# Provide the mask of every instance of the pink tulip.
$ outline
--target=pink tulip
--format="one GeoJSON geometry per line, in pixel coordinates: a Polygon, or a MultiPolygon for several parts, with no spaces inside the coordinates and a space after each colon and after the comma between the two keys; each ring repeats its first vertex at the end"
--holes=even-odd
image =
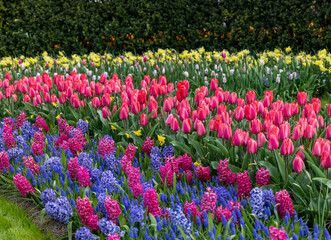
{"type": "Polygon", "coordinates": [[[326,129],[326,137],[327,139],[331,139],[331,125],[328,125],[326,129]]]}
{"type": "Polygon", "coordinates": [[[202,136],[205,135],[206,131],[204,124],[202,123],[203,122],[198,120],[196,126],[196,128],[198,136],[202,136]]]}
{"type": "Polygon", "coordinates": [[[238,106],[235,110],[234,113],[234,117],[236,121],[241,121],[243,119],[244,115],[244,111],[242,107],[238,106]]]}
{"type": "Polygon", "coordinates": [[[329,151],[323,151],[321,158],[321,166],[324,168],[331,168],[331,155],[329,151]]]}
{"type": "Polygon", "coordinates": [[[300,106],[302,106],[306,104],[307,98],[307,93],[303,92],[298,92],[297,97],[297,101],[300,106]]]}
{"type": "Polygon", "coordinates": [[[318,138],[315,142],[312,149],[312,155],[317,156],[321,156],[322,152],[322,146],[323,140],[322,138],[318,138]]]}
{"type": "Polygon", "coordinates": [[[284,140],[281,146],[280,151],[281,154],[287,156],[292,154],[294,149],[293,143],[291,139],[288,138],[284,140]]]}
{"type": "Polygon", "coordinates": [[[268,146],[269,150],[273,150],[278,149],[279,145],[278,137],[274,134],[271,134],[268,140],[268,146]]]}
{"type": "Polygon", "coordinates": [[[106,106],[105,105],[102,109],[102,114],[103,118],[107,119],[107,118],[111,116],[111,113],[108,107],[106,106]]]}
{"type": "Polygon", "coordinates": [[[274,124],[279,125],[281,125],[283,122],[283,115],[281,111],[277,111],[276,110],[275,115],[273,120],[274,124]]]}
{"type": "Polygon", "coordinates": [[[210,85],[210,89],[213,91],[217,90],[218,84],[218,80],[216,78],[212,78],[211,81],[210,85]]]}
{"type": "Polygon", "coordinates": [[[258,135],[257,139],[257,143],[258,147],[263,147],[264,143],[266,142],[266,138],[264,134],[265,133],[260,132],[258,135]]]}
{"type": "Polygon", "coordinates": [[[299,150],[298,150],[296,155],[302,157],[300,158],[304,160],[305,159],[305,155],[304,154],[301,150],[305,150],[304,144],[303,146],[302,144],[299,148],[299,150]]]}
{"type": "Polygon", "coordinates": [[[257,151],[257,142],[255,140],[251,139],[249,139],[248,142],[247,146],[247,150],[248,154],[255,154],[257,151]]]}
{"type": "Polygon", "coordinates": [[[148,122],[148,121],[147,117],[145,113],[142,113],[140,117],[140,125],[142,126],[146,126],[148,122]]]}
{"type": "Polygon", "coordinates": [[[294,128],[292,135],[292,139],[295,141],[301,138],[301,127],[300,125],[296,125],[294,128]]]}
{"type": "Polygon", "coordinates": [[[328,106],[328,116],[331,117],[331,102],[328,106]]]}
{"type": "Polygon", "coordinates": [[[301,157],[297,155],[294,159],[293,162],[293,168],[295,172],[300,173],[302,171],[304,164],[304,163],[301,157]]]}
{"type": "Polygon", "coordinates": [[[248,91],[246,94],[246,100],[247,104],[250,104],[255,101],[255,93],[253,89],[252,91],[248,91]]]}
{"type": "MultiPolygon", "coordinates": [[[[23,102],[29,102],[30,104],[31,101],[31,97],[30,99],[29,95],[25,94],[23,98],[23,102]]],[[[0,91],[0,93],[1,93],[1,92],[0,91]]]]}
{"type": "Polygon", "coordinates": [[[254,134],[260,134],[258,133],[262,132],[262,125],[260,120],[258,119],[254,119],[250,122],[249,127],[250,131],[254,134]]]}
{"type": "Polygon", "coordinates": [[[236,92],[232,92],[229,97],[228,102],[231,104],[236,104],[237,100],[237,93],[236,92]]]}
{"type": "Polygon", "coordinates": [[[188,118],[183,120],[182,128],[182,132],[186,134],[190,133],[192,128],[192,124],[191,119],[188,118]]]}
{"type": "Polygon", "coordinates": [[[316,114],[319,114],[321,107],[321,100],[320,102],[319,98],[314,98],[311,100],[311,104],[313,105],[314,110],[316,114]]]}
{"type": "Polygon", "coordinates": [[[237,129],[234,133],[232,137],[231,144],[233,146],[239,146],[243,144],[243,131],[241,129],[237,129]]]}
{"type": "Polygon", "coordinates": [[[238,98],[237,101],[237,106],[245,107],[243,106],[245,106],[245,102],[243,98],[238,98]]]}
{"type": "Polygon", "coordinates": [[[232,137],[232,132],[231,125],[229,124],[224,124],[223,135],[223,137],[221,138],[226,139],[231,139],[232,137]]]}
{"type": "Polygon", "coordinates": [[[288,122],[284,122],[286,123],[280,125],[280,129],[279,138],[281,140],[285,140],[283,139],[289,138],[290,134],[290,124],[288,122]]]}
{"type": "Polygon", "coordinates": [[[173,117],[171,121],[170,127],[171,125],[171,130],[175,132],[179,130],[179,125],[178,121],[176,117],[173,117]]]}
{"type": "Polygon", "coordinates": [[[255,107],[254,109],[253,105],[249,104],[245,106],[244,109],[245,118],[248,120],[252,120],[256,118],[257,114],[256,113],[255,107]]]}
{"type": "Polygon", "coordinates": [[[267,107],[268,108],[271,104],[273,101],[273,92],[271,91],[266,91],[264,96],[263,103],[264,107],[267,107]]]}
{"type": "Polygon", "coordinates": [[[124,105],[127,105],[125,103],[123,106],[122,104],[121,110],[120,108],[120,112],[119,116],[120,114],[120,119],[122,120],[126,120],[128,117],[128,110],[124,105]]]}
{"type": "Polygon", "coordinates": [[[316,127],[315,129],[312,125],[308,125],[306,128],[306,129],[304,134],[305,138],[312,139],[314,135],[316,132],[316,127]]]}

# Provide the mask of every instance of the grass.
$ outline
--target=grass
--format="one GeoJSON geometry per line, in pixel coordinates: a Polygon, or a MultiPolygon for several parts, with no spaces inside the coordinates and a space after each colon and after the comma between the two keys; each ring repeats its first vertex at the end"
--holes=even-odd
{"type": "Polygon", "coordinates": [[[3,240],[37,240],[35,239],[41,240],[52,239],[48,236],[45,236],[41,231],[32,221],[28,216],[27,212],[19,207],[14,203],[9,201],[5,198],[0,196],[0,239],[3,240]]]}

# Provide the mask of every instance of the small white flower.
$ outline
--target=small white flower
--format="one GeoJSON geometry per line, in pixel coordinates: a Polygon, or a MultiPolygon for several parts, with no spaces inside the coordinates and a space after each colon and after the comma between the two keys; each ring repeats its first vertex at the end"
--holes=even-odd
{"type": "Polygon", "coordinates": [[[219,76],[217,72],[215,75],[215,78],[219,78],[217,77],[219,76]]]}
{"type": "Polygon", "coordinates": [[[198,73],[199,77],[201,73],[199,71],[198,73]]]}
{"type": "Polygon", "coordinates": [[[100,76],[96,77],[99,79],[97,80],[100,80],[100,76]]]}
{"type": "Polygon", "coordinates": [[[55,72],[54,75],[54,76],[59,74],[55,72]]]}
{"type": "Polygon", "coordinates": [[[293,73],[289,74],[289,80],[292,80],[293,78],[293,73]]]}
{"type": "Polygon", "coordinates": [[[262,67],[265,63],[263,59],[260,60],[260,65],[262,65],[262,67]]]}
{"type": "Polygon", "coordinates": [[[198,70],[199,69],[199,65],[197,64],[196,63],[195,69],[198,70]]]}
{"type": "Polygon", "coordinates": [[[78,68],[82,67],[81,66],[80,62],[78,62],[77,65],[78,68]]]}
{"type": "Polygon", "coordinates": [[[37,72],[36,76],[40,76],[40,74],[41,73],[37,72]]]}
{"type": "Polygon", "coordinates": [[[282,73],[284,71],[281,69],[280,68],[279,73],[282,73]]]}
{"type": "Polygon", "coordinates": [[[92,77],[92,81],[95,81],[96,79],[96,75],[93,75],[92,77]]]}
{"type": "Polygon", "coordinates": [[[74,66],[72,70],[72,71],[76,71],[77,72],[76,68],[74,66]]]}
{"type": "Polygon", "coordinates": [[[274,68],[276,71],[278,68],[278,66],[275,65],[274,68]]]}
{"type": "Polygon", "coordinates": [[[208,74],[208,69],[206,67],[205,72],[205,74],[208,74]]]}
{"type": "Polygon", "coordinates": [[[165,73],[165,68],[163,66],[162,71],[163,76],[165,73]]]}
{"type": "Polygon", "coordinates": [[[214,76],[215,75],[215,71],[212,71],[211,74],[211,76],[214,76]]]}
{"type": "Polygon", "coordinates": [[[268,67],[266,67],[267,74],[270,74],[270,68],[268,67]]]}
{"type": "Polygon", "coordinates": [[[220,70],[223,74],[223,70],[221,66],[220,70]]]}
{"type": "Polygon", "coordinates": [[[225,77],[222,79],[223,83],[226,83],[227,81],[227,79],[225,77]]]}
{"type": "Polygon", "coordinates": [[[280,83],[280,74],[277,74],[276,81],[278,83],[280,83]]]}
{"type": "Polygon", "coordinates": [[[24,70],[25,68],[24,64],[22,62],[21,67],[21,69],[24,70]]]}
{"type": "Polygon", "coordinates": [[[214,69],[217,70],[218,70],[218,66],[216,65],[214,65],[214,69]]]}
{"type": "Polygon", "coordinates": [[[66,78],[70,75],[67,73],[66,76],[66,78]]]}
{"type": "Polygon", "coordinates": [[[147,70],[147,68],[145,66],[143,69],[143,72],[146,72],[147,70]]]}
{"type": "Polygon", "coordinates": [[[234,74],[234,69],[231,69],[229,70],[231,74],[234,74]]]}
{"type": "Polygon", "coordinates": [[[157,75],[157,71],[156,68],[153,72],[153,75],[156,76],[157,75]]]}
{"type": "Polygon", "coordinates": [[[186,71],[184,72],[185,78],[188,78],[189,77],[189,73],[186,71]]]}
{"type": "Polygon", "coordinates": [[[108,72],[104,72],[104,74],[107,78],[109,76],[108,72]]]}
{"type": "Polygon", "coordinates": [[[207,86],[209,86],[209,83],[206,79],[205,84],[207,86]]]}

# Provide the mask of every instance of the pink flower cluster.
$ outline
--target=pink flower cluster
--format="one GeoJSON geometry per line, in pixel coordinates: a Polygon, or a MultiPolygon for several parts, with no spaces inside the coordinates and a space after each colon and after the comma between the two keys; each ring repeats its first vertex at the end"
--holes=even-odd
{"type": "Polygon", "coordinates": [[[34,175],[39,174],[40,170],[40,168],[39,164],[36,163],[32,156],[26,157],[27,156],[23,156],[23,161],[26,167],[30,169],[30,170],[34,175]]]}
{"type": "Polygon", "coordinates": [[[188,209],[190,209],[191,215],[193,219],[194,219],[201,216],[201,214],[199,210],[194,201],[191,203],[190,203],[186,201],[185,205],[184,206],[184,212],[186,217],[188,217],[188,209]]]}
{"type": "Polygon", "coordinates": [[[7,148],[7,150],[13,148],[17,146],[15,140],[13,136],[13,125],[9,125],[5,123],[4,127],[3,128],[3,138],[5,145],[7,148]]]}
{"type": "Polygon", "coordinates": [[[69,136],[70,129],[71,131],[73,128],[73,126],[70,126],[70,125],[66,123],[66,120],[61,118],[60,116],[58,119],[59,134],[61,135],[64,134],[67,136],[69,136]]]}
{"type": "Polygon", "coordinates": [[[115,142],[112,140],[106,139],[108,138],[102,138],[104,139],[100,139],[99,142],[98,152],[100,156],[104,159],[106,154],[108,154],[114,152],[115,147],[114,144],[115,142]]]}
{"type": "Polygon", "coordinates": [[[17,175],[13,177],[13,181],[15,185],[22,195],[24,197],[26,197],[27,193],[34,193],[35,191],[35,190],[31,185],[29,181],[23,176],[19,173],[17,175]]]}
{"type": "Polygon", "coordinates": [[[37,116],[36,121],[36,125],[37,125],[42,128],[45,132],[49,132],[49,128],[44,120],[44,118],[39,116],[37,116]]]}
{"type": "Polygon", "coordinates": [[[277,205],[277,211],[279,215],[281,218],[285,218],[287,210],[292,218],[294,215],[294,209],[291,198],[287,190],[282,190],[278,192],[276,192],[275,197],[275,201],[277,205]]]}
{"type": "Polygon", "coordinates": [[[33,141],[31,142],[32,150],[33,154],[36,155],[43,155],[43,149],[45,146],[44,138],[43,133],[41,130],[34,132],[34,143],[33,141]]]}
{"type": "Polygon", "coordinates": [[[129,144],[127,148],[126,148],[124,156],[125,154],[131,162],[134,158],[136,151],[136,147],[130,143],[129,144]]]}
{"type": "Polygon", "coordinates": [[[229,162],[227,158],[225,160],[221,160],[219,161],[218,170],[218,179],[220,182],[224,182],[229,185],[234,184],[237,180],[237,175],[230,170],[229,167],[229,162]]]}
{"type": "Polygon", "coordinates": [[[91,186],[90,177],[88,170],[84,167],[79,167],[78,171],[77,172],[77,176],[79,184],[79,185],[84,187],[91,186]]]}
{"type": "Polygon", "coordinates": [[[13,121],[11,117],[8,117],[4,118],[4,124],[9,126],[13,127],[14,125],[13,121]]]}
{"type": "Polygon", "coordinates": [[[121,167],[125,174],[126,173],[128,176],[130,170],[132,166],[132,161],[134,158],[135,153],[137,148],[129,143],[128,147],[127,147],[123,156],[120,162],[121,167]]]}
{"type": "Polygon", "coordinates": [[[173,171],[169,162],[167,162],[166,161],[165,166],[162,166],[161,164],[160,169],[160,174],[162,179],[162,183],[164,186],[165,181],[167,182],[167,186],[172,186],[173,182],[173,171]]]}
{"type": "Polygon", "coordinates": [[[85,196],[85,198],[81,199],[80,196],[79,196],[76,201],[76,207],[78,215],[83,225],[87,226],[92,230],[98,230],[99,228],[97,224],[99,218],[97,214],[95,214],[88,197],[85,196]]]}
{"type": "Polygon", "coordinates": [[[270,179],[269,170],[262,167],[262,168],[257,171],[256,174],[256,182],[259,187],[263,187],[262,186],[270,184],[270,179]]]}
{"type": "Polygon", "coordinates": [[[112,197],[108,196],[105,199],[105,207],[110,220],[115,224],[118,224],[118,218],[119,216],[122,212],[117,201],[110,198],[112,197]]]}
{"type": "Polygon", "coordinates": [[[59,138],[55,141],[55,147],[58,151],[59,146],[61,146],[61,149],[66,149],[69,147],[65,147],[64,148],[63,143],[67,143],[68,137],[66,134],[62,133],[59,138]]]}
{"type": "Polygon", "coordinates": [[[213,190],[212,188],[208,187],[207,186],[206,192],[205,192],[200,204],[200,208],[201,212],[207,211],[206,212],[210,211],[210,212],[214,213],[217,203],[217,195],[213,190]]]}
{"type": "Polygon", "coordinates": [[[247,198],[250,196],[250,192],[252,187],[249,176],[247,171],[244,171],[244,173],[238,173],[237,177],[238,187],[237,185],[238,190],[237,192],[237,196],[239,199],[242,198],[246,199],[247,198]]]}
{"type": "Polygon", "coordinates": [[[216,216],[219,222],[223,221],[222,220],[222,216],[224,216],[228,221],[231,217],[233,212],[236,206],[237,210],[241,212],[241,206],[240,202],[235,202],[232,200],[230,200],[225,208],[222,207],[224,206],[219,206],[216,210],[216,216]]]}
{"type": "Polygon", "coordinates": [[[108,236],[107,240],[120,240],[121,239],[118,233],[116,233],[112,235],[108,235],[108,236]]]}
{"type": "Polygon", "coordinates": [[[6,171],[10,169],[10,165],[8,153],[6,151],[2,151],[1,153],[0,151],[0,172],[3,173],[4,173],[4,169],[6,169],[6,171]]]}
{"type": "Polygon", "coordinates": [[[178,167],[183,169],[184,171],[191,170],[192,170],[192,157],[187,155],[187,153],[186,153],[182,156],[180,156],[176,159],[178,159],[178,167]]]}
{"type": "Polygon", "coordinates": [[[197,167],[196,170],[197,177],[200,181],[205,182],[209,180],[211,180],[210,168],[207,166],[208,167],[204,167],[200,165],[200,166],[197,167]]]}
{"type": "Polygon", "coordinates": [[[77,152],[81,152],[87,144],[86,138],[85,137],[83,133],[80,129],[74,129],[73,132],[73,137],[68,139],[69,148],[71,152],[75,157],[77,156],[77,152]]]}
{"type": "Polygon", "coordinates": [[[75,157],[76,158],[71,158],[68,162],[67,164],[68,166],[69,175],[72,180],[76,180],[77,176],[77,173],[80,167],[78,163],[78,159],[75,157]]]}
{"type": "Polygon", "coordinates": [[[140,180],[140,168],[135,168],[132,166],[128,171],[128,185],[131,190],[132,190],[133,196],[137,198],[143,194],[143,186],[140,180]]]}
{"type": "Polygon", "coordinates": [[[17,118],[16,121],[16,129],[19,129],[23,124],[26,120],[26,114],[24,112],[23,110],[17,118]]]}
{"type": "Polygon", "coordinates": [[[144,204],[147,209],[148,213],[147,211],[148,215],[150,213],[154,216],[156,217],[157,215],[161,216],[162,214],[162,210],[159,206],[159,204],[156,191],[154,188],[147,190],[144,195],[144,204]]]}
{"type": "Polygon", "coordinates": [[[270,240],[283,240],[288,239],[286,234],[284,230],[283,229],[279,229],[273,226],[270,226],[269,229],[270,236],[270,240]]]}
{"type": "Polygon", "coordinates": [[[152,139],[149,137],[147,137],[144,141],[142,148],[142,153],[146,153],[149,156],[154,145],[154,140],[150,140],[152,139]]]}

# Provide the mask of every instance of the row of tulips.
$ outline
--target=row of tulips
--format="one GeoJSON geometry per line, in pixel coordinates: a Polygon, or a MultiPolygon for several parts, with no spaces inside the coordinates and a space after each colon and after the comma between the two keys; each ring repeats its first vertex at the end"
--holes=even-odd
{"type": "MultiPolygon", "coordinates": [[[[26,119],[26,115],[23,111],[17,118],[5,118],[0,125],[0,170],[1,188],[9,188],[15,186],[23,196],[32,198],[38,206],[44,208],[43,212],[56,220],[67,224],[69,229],[68,238],[83,239],[254,239],[331,239],[329,232],[323,225],[314,224],[312,230],[295,211],[293,199],[287,190],[272,190],[274,180],[270,175],[269,170],[264,168],[236,171],[231,166],[228,159],[218,160],[216,175],[211,168],[193,161],[190,155],[175,155],[173,145],[159,146],[163,144],[162,140],[155,141],[149,137],[145,139],[142,146],[115,144],[113,137],[106,135],[98,141],[88,136],[88,123],[81,120],[76,123],[76,127],[69,125],[65,119],[59,117],[55,134],[50,133],[51,129],[42,116],[38,116],[36,122],[32,124],[26,119]]],[[[323,210],[328,208],[324,203],[323,210]]]]}

